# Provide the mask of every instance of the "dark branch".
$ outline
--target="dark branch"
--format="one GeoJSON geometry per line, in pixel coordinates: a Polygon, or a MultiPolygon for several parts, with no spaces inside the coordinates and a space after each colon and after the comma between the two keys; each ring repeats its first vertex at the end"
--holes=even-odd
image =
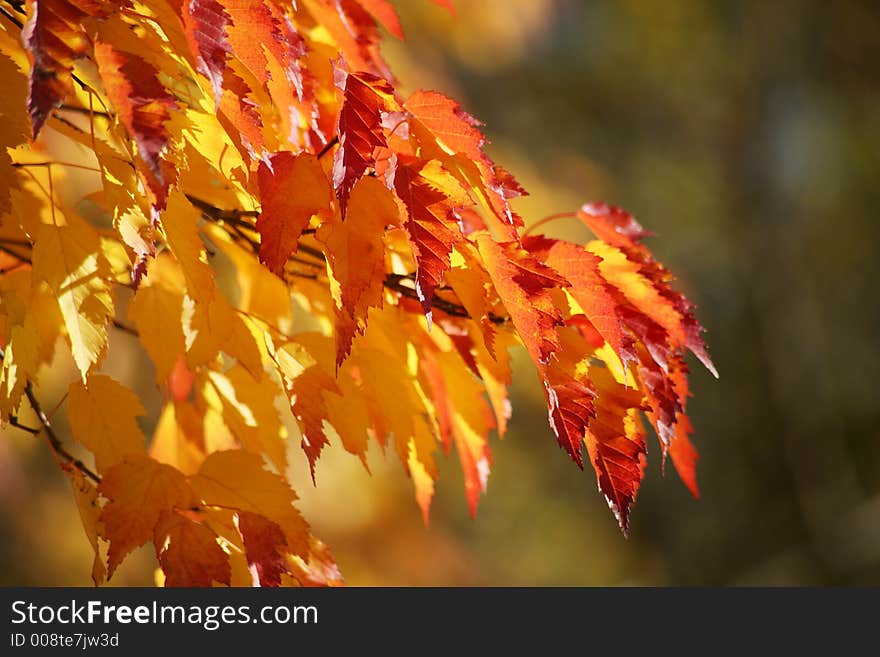
{"type": "Polygon", "coordinates": [[[331,140],[326,143],[322,149],[318,152],[316,157],[320,160],[328,153],[329,153],[332,148],[340,142],[338,136],[334,136],[331,140]]]}
{"type": "Polygon", "coordinates": [[[46,436],[51,448],[59,458],[77,469],[85,476],[91,479],[96,483],[100,483],[101,478],[80,460],[76,458],[65,449],[60,439],[54,430],[47,416],[35,396],[31,382],[29,380],[25,386],[25,394],[42,427],[42,431],[46,436]]]}
{"type": "Polygon", "coordinates": [[[11,14],[4,8],[0,6],[0,11],[8,20],[21,29],[23,28],[23,22],[11,14]]]}
{"type": "MultiPolygon", "coordinates": [[[[188,194],[186,198],[208,218],[226,224],[233,235],[242,241],[255,253],[259,253],[260,243],[255,236],[248,235],[245,231],[255,232],[255,227],[252,223],[241,220],[245,217],[258,217],[260,213],[255,211],[233,210],[219,208],[206,201],[188,194]]],[[[385,287],[411,299],[420,300],[417,289],[403,284],[404,280],[414,281],[414,274],[388,274],[383,283],[385,287]]],[[[432,306],[451,316],[463,318],[472,318],[465,307],[459,304],[442,298],[435,293],[432,302],[432,306]]],[[[313,257],[322,264],[326,258],[321,250],[300,242],[297,246],[298,253],[313,257]]],[[[491,313],[487,316],[492,323],[503,324],[509,320],[505,317],[491,313]]],[[[290,260],[318,268],[318,263],[312,263],[293,256],[290,260]]],[[[301,278],[313,279],[317,276],[297,272],[295,275],[301,278]]]]}
{"type": "Polygon", "coordinates": [[[139,333],[138,330],[116,319],[112,319],[112,323],[114,327],[122,332],[126,333],[135,337],[139,337],[139,333]]]}
{"type": "Polygon", "coordinates": [[[83,107],[64,104],[56,108],[59,110],[88,115],[91,115],[110,120],[112,117],[109,112],[95,110],[83,107]]]}

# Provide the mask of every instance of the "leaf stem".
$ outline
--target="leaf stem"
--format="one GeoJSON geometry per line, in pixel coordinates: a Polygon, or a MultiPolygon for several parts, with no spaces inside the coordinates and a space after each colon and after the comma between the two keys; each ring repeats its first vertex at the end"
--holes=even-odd
{"type": "Polygon", "coordinates": [[[564,218],[573,218],[577,216],[577,213],[573,212],[562,212],[547,216],[531,225],[524,231],[523,236],[527,236],[533,232],[536,229],[541,226],[556,220],[564,218]]]}

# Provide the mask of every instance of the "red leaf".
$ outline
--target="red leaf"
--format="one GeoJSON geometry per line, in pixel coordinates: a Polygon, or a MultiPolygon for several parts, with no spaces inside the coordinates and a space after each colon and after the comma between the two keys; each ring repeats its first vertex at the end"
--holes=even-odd
{"type": "Polygon", "coordinates": [[[388,145],[382,128],[382,112],[388,111],[387,98],[394,94],[388,81],[368,73],[347,73],[341,69],[337,69],[338,80],[337,85],[343,90],[343,99],[340,111],[338,125],[339,147],[335,155],[333,170],[333,184],[337,192],[343,219],[346,214],[349,198],[354,185],[368,170],[376,165],[374,150],[388,145]]]}
{"type": "Polygon", "coordinates": [[[103,11],[100,4],[93,0],[34,0],[32,14],[22,30],[22,38],[34,59],[29,81],[28,108],[35,139],[52,109],[60,105],[73,88],[72,69],[76,60],[86,55],[89,44],[83,28],[85,20],[101,15],[103,11]]]}
{"type": "Polygon", "coordinates": [[[542,375],[548,409],[550,424],[560,445],[571,457],[579,467],[583,469],[583,448],[588,424],[595,415],[593,403],[596,393],[591,387],[585,372],[579,372],[577,368],[579,362],[588,356],[592,350],[587,342],[572,329],[566,329],[559,332],[562,348],[546,367],[542,368],[542,375]]]}
{"type": "Polygon", "coordinates": [[[238,513],[238,528],[243,540],[247,562],[254,578],[255,583],[262,587],[279,587],[281,583],[281,575],[288,571],[284,554],[287,548],[287,541],[280,526],[258,514],[243,511],[238,513]]]}
{"type": "Polygon", "coordinates": [[[165,587],[178,587],[211,586],[214,582],[229,585],[231,578],[231,570],[228,556],[217,542],[217,536],[210,528],[187,517],[182,512],[172,510],[163,512],[154,528],[154,543],[159,562],[165,575],[165,587]]]}
{"type": "Polygon", "coordinates": [[[422,175],[417,164],[406,164],[398,163],[394,177],[394,189],[407,208],[407,220],[403,223],[412,244],[417,267],[416,278],[416,289],[424,311],[429,318],[435,289],[439,286],[444,274],[450,268],[450,256],[453,247],[462,237],[458,222],[454,214],[454,207],[466,201],[467,195],[447,173],[444,185],[442,177],[435,176],[430,180],[422,175]]]}
{"type": "Polygon", "coordinates": [[[628,533],[629,511],[636,497],[646,466],[646,444],[639,414],[642,407],[640,393],[615,381],[607,368],[592,367],[588,374],[597,394],[594,404],[596,413],[594,418],[590,421],[586,437],[587,449],[597,475],[599,489],[604,495],[624,534],[628,533]]]}
{"type": "Polygon", "coordinates": [[[306,153],[295,155],[289,152],[278,152],[261,161],[258,171],[258,180],[262,209],[255,226],[261,237],[259,258],[272,272],[281,275],[290,256],[296,252],[300,236],[314,214],[331,213],[332,192],[327,178],[316,156],[306,153]]]}
{"type": "Polygon", "coordinates": [[[401,40],[405,38],[397,13],[393,5],[387,0],[357,0],[362,7],[368,12],[383,26],[394,36],[401,40]]]}
{"type": "Polygon", "coordinates": [[[231,49],[226,30],[231,25],[231,17],[219,0],[184,0],[182,16],[185,34],[191,49],[197,60],[198,70],[206,76],[211,82],[218,108],[222,95],[223,78],[227,59],[231,49]]]}
{"type": "MultiPolygon", "coordinates": [[[[578,215],[602,241],[620,250],[633,265],[632,272],[636,272],[650,282],[663,302],[658,304],[640,293],[637,298],[630,297],[634,305],[669,332],[674,347],[686,347],[691,350],[710,372],[717,378],[718,374],[709,356],[701,336],[704,330],[694,316],[692,303],[683,295],[671,287],[672,275],[658,262],[654,259],[649,250],[640,243],[641,238],[651,235],[639,225],[632,216],[621,209],[603,204],[586,204],[579,210],[578,215]]],[[[626,295],[628,291],[625,285],[620,288],[626,295]]]]}
{"type": "Polygon", "coordinates": [[[137,55],[119,50],[109,43],[96,43],[94,51],[95,59],[107,97],[116,110],[119,121],[123,124],[137,144],[139,154],[160,184],[166,179],[160,165],[159,156],[168,143],[168,133],[164,125],[170,118],[170,110],[176,107],[174,100],[157,78],[157,69],[137,55]]]}
{"type": "Polygon", "coordinates": [[[586,317],[599,334],[612,348],[625,366],[637,360],[631,338],[625,334],[621,317],[618,311],[620,304],[620,295],[601,275],[599,271],[600,258],[587,251],[582,247],[568,242],[537,236],[528,238],[524,242],[524,248],[532,253],[540,255],[545,263],[567,279],[571,285],[569,292],[584,312],[586,317]]]}
{"type": "Polygon", "coordinates": [[[477,237],[477,242],[484,264],[501,299],[505,306],[518,333],[534,362],[540,365],[548,363],[552,354],[558,350],[559,344],[556,327],[561,324],[561,317],[551,298],[550,290],[569,284],[553,270],[513,242],[497,243],[488,233],[480,233],[477,237]]]}

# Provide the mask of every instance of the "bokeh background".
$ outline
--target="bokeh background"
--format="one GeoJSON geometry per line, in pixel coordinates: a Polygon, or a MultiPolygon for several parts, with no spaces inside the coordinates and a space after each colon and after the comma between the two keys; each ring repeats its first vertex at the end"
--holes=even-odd
{"type": "MultiPolygon", "coordinates": [[[[513,392],[514,416],[508,438],[494,442],[495,467],[475,521],[468,515],[456,458],[441,459],[442,474],[429,528],[423,525],[408,482],[394,456],[370,453],[371,477],[355,458],[333,448],[324,453],[313,488],[298,449],[290,473],[316,534],[330,545],[351,585],[880,585],[880,293],[880,6],[870,0],[731,2],[712,0],[460,0],[457,19],[425,0],[399,0],[407,43],[389,42],[385,50],[405,90],[433,87],[457,98],[486,125],[492,155],[512,170],[532,194],[517,207],[529,222],[593,199],[624,206],[657,235],[649,244],[697,305],[721,379],[716,381],[694,362],[692,414],[700,460],[701,501],[692,499],[672,471],[661,476],[657,446],[632,517],[630,539],[622,538],[590,472],[580,472],[557,446],[549,428],[537,379],[523,358],[518,358],[513,392]]],[[[10,428],[0,434],[0,585],[89,585],[91,554],[67,483],[42,443],[10,428]]],[[[115,333],[105,369],[134,387],[146,399],[148,430],[160,405],[148,361],[115,333]]],[[[155,562],[149,548],[143,548],[120,569],[113,584],[152,584],[155,562]]],[[[58,382],[46,381],[39,390],[49,408],[64,396],[69,365],[57,364],[58,382]]],[[[577,227],[560,222],[549,231],[586,240],[577,227]]],[[[63,403],[56,416],[63,430],[63,403]]]]}

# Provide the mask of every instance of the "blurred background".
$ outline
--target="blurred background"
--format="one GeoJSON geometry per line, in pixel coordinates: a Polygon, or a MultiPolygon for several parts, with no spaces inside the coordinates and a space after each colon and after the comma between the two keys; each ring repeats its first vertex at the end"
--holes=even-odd
{"type": "MultiPolygon", "coordinates": [[[[869,0],[748,2],[615,0],[458,0],[457,19],[425,0],[399,0],[407,43],[388,41],[385,51],[405,91],[431,87],[454,97],[486,124],[492,156],[513,171],[532,195],[517,206],[528,223],[594,199],[624,206],[657,235],[648,244],[696,305],[721,379],[716,381],[692,360],[694,397],[690,406],[700,458],[701,501],[693,500],[671,470],[662,477],[656,440],[650,444],[648,473],[633,511],[629,539],[622,538],[591,473],[576,469],[551,435],[537,378],[523,357],[516,360],[512,426],[504,441],[494,440],[494,468],[476,519],[469,518],[456,457],[440,458],[442,473],[429,527],[425,527],[396,456],[370,453],[371,477],[356,459],[335,448],[324,452],[313,488],[305,459],[297,448],[290,474],[316,535],[329,544],[351,585],[880,585],[880,302],[877,287],[880,271],[880,6],[869,0]]],[[[0,585],[89,585],[91,555],[70,490],[44,445],[9,428],[0,437],[0,585]]],[[[149,428],[160,406],[148,360],[121,347],[130,337],[115,334],[105,369],[134,387],[147,400],[149,428]]],[[[149,546],[134,553],[114,578],[114,584],[152,584],[155,562],[149,546]]],[[[40,387],[47,408],[62,399],[68,375],[40,387]]],[[[586,240],[577,227],[560,222],[547,228],[552,234],[586,240]]]]}

